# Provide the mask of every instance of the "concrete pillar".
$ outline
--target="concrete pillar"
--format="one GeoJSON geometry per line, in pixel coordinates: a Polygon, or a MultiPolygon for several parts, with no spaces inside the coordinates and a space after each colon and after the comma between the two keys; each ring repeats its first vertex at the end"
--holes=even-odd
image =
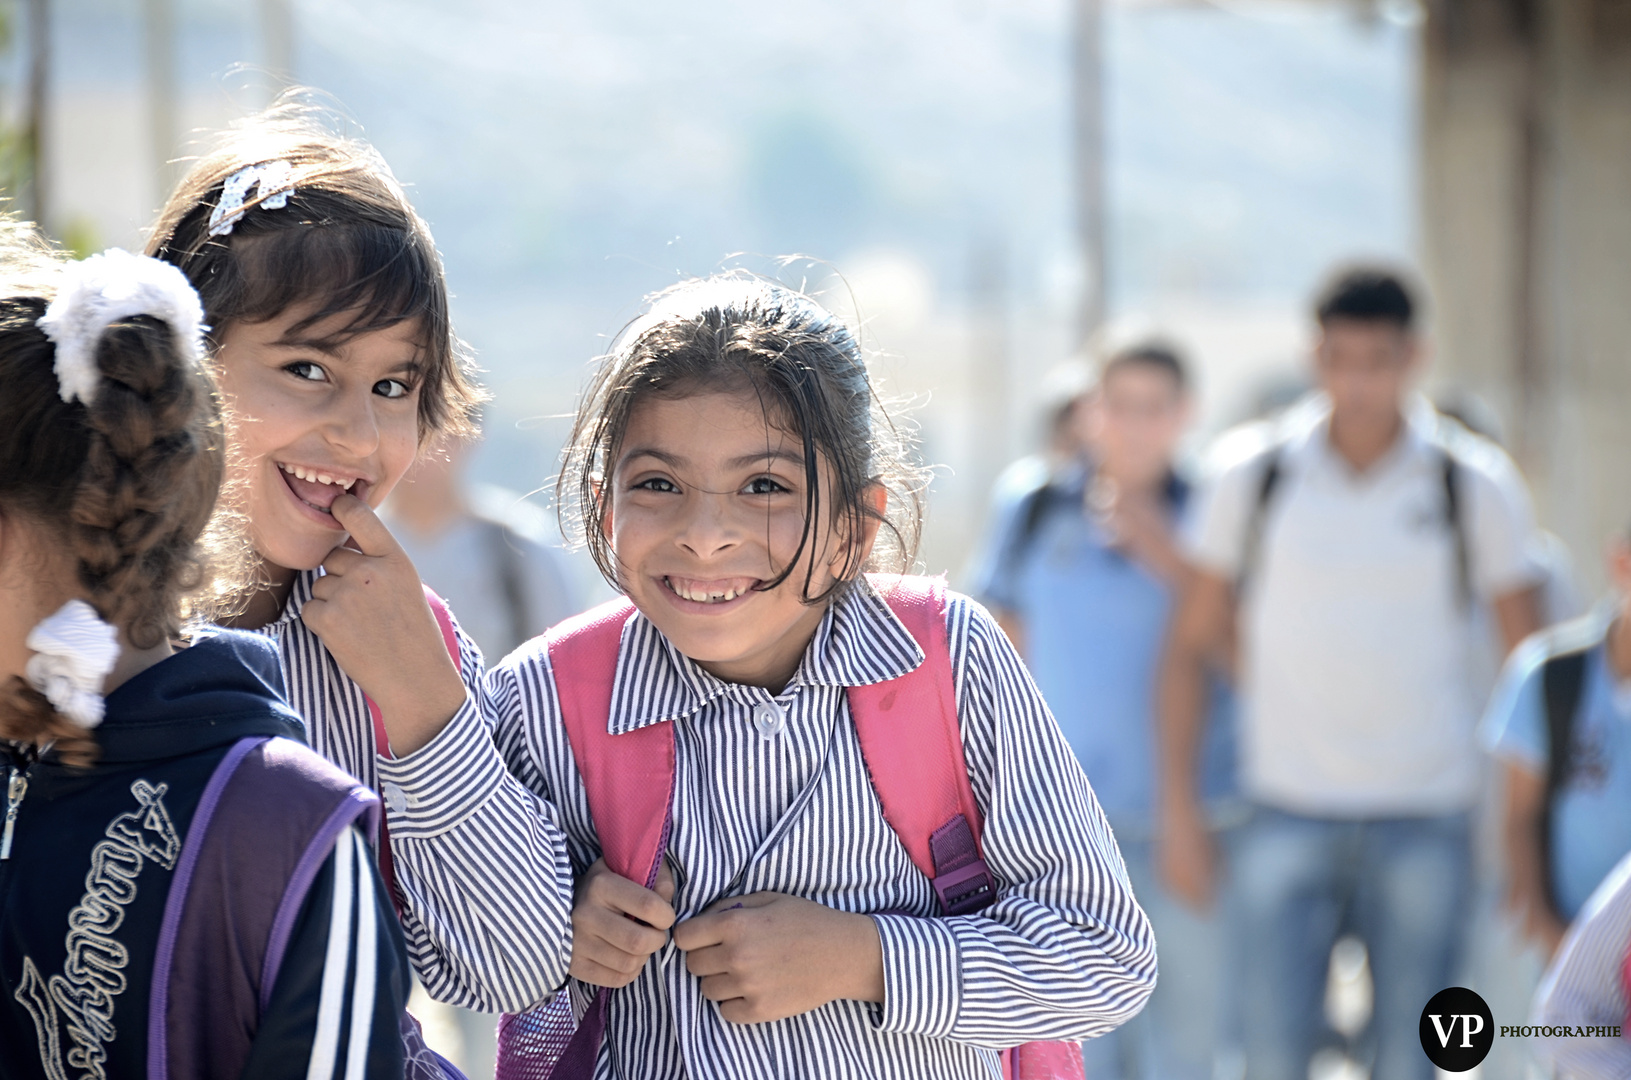
{"type": "Polygon", "coordinates": [[[1426,264],[1435,302],[1440,379],[1483,393],[1504,416],[1514,452],[1534,486],[1543,522],[1563,536],[1577,556],[1583,582],[1593,589],[1602,582],[1598,553],[1607,534],[1631,528],[1631,4],[1623,0],[1434,0],[1428,7],[1422,118],[1422,221],[1426,264]]]}

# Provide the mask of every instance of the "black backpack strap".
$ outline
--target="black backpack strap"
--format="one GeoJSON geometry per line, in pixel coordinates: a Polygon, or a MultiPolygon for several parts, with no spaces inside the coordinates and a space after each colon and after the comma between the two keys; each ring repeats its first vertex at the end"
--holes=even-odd
{"type": "Polygon", "coordinates": [[[1549,657],[1543,662],[1541,672],[1547,736],[1547,762],[1540,840],[1544,870],[1550,888],[1550,869],[1552,862],[1553,821],[1556,802],[1569,777],[1573,750],[1574,731],[1585,679],[1588,651],[1578,649],[1549,657]]]}
{"type": "Polygon", "coordinates": [[[1561,789],[1568,779],[1575,720],[1583,690],[1587,652],[1577,650],[1550,657],[1542,663],[1542,675],[1547,731],[1548,763],[1546,781],[1549,802],[1561,789]]]}
{"type": "Polygon", "coordinates": [[[1464,503],[1461,488],[1461,470],[1452,454],[1445,450],[1442,456],[1442,482],[1445,510],[1445,522],[1451,534],[1455,557],[1457,600],[1463,609],[1471,608],[1474,600],[1464,503]]]}
{"type": "Polygon", "coordinates": [[[1027,555],[1047,514],[1058,500],[1061,494],[1060,486],[1053,480],[1049,480],[1024,496],[1018,511],[1019,529],[1006,557],[1017,563],[1027,555]]]}
{"type": "Polygon", "coordinates": [[[1280,449],[1276,447],[1268,452],[1259,477],[1255,497],[1247,523],[1239,569],[1235,583],[1236,593],[1240,594],[1257,569],[1263,543],[1267,515],[1283,474],[1283,466],[1280,449]]]}
{"type": "Polygon", "coordinates": [[[500,522],[488,520],[483,522],[488,536],[489,549],[498,575],[498,583],[505,606],[512,649],[526,642],[533,634],[533,621],[516,538],[509,527],[500,522]]]}

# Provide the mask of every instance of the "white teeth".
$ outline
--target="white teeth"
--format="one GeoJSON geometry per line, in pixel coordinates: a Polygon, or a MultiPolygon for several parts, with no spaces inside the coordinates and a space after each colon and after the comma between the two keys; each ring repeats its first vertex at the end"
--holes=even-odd
{"type": "Polygon", "coordinates": [[[706,603],[720,603],[727,602],[745,594],[746,589],[728,588],[722,591],[694,591],[689,587],[670,578],[666,580],[670,589],[682,598],[695,602],[706,603]]]}
{"type": "Polygon", "coordinates": [[[299,466],[279,463],[280,469],[305,481],[337,486],[348,492],[358,481],[338,478],[299,466]]]}

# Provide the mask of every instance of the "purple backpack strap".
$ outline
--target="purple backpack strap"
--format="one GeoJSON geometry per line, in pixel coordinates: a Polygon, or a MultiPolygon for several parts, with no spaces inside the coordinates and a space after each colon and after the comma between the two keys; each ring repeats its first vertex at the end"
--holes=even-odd
{"type": "Polygon", "coordinates": [[[249,737],[234,744],[212,774],[189,827],[167,899],[155,961],[149,1018],[148,1073],[150,1080],[238,1075],[247,1061],[251,1041],[270,998],[294,922],[317,873],[345,829],[361,819],[372,836],[379,810],[377,796],[303,745],[283,738],[249,737]]]}

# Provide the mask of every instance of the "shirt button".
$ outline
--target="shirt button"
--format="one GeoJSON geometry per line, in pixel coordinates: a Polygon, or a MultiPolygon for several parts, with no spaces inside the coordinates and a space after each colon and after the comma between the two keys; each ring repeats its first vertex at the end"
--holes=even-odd
{"type": "Polygon", "coordinates": [[[384,786],[384,799],[390,810],[398,814],[404,814],[409,804],[409,799],[401,786],[393,782],[386,782],[384,786]]]}
{"type": "Polygon", "coordinates": [[[785,724],[785,717],[779,706],[772,702],[762,702],[753,708],[753,723],[763,739],[770,739],[779,735],[785,724]]]}

